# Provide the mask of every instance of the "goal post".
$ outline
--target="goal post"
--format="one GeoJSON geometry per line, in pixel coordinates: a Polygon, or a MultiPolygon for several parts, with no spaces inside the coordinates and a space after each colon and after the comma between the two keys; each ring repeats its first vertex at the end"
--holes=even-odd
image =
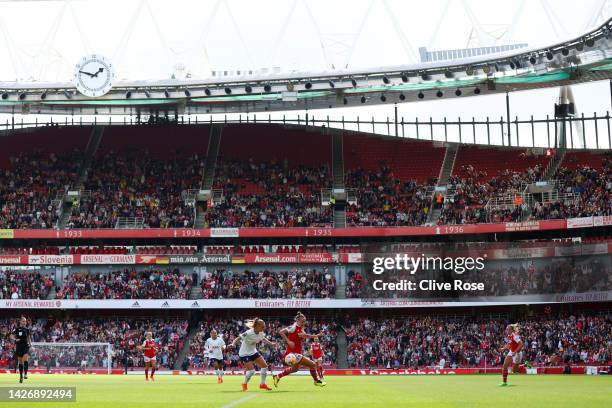
{"type": "Polygon", "coordinates": [[[32,342],[29,352],[30,358],[30,365],[35,364],[38,368],[57,369],[94,370],[106,370],[109,375],[112,370],[113,351],[110,343],[94,342],[32,342]]]}

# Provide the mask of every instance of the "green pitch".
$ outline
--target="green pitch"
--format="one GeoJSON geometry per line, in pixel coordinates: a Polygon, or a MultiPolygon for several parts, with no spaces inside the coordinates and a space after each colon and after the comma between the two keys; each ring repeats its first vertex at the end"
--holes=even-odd
{"type": "MultiPolygon", "coordinates": [[[[23,386],[75,386],[77,390],[77,402],[71,403],[12,403],[0,402],[2,408],[16,407],[21,408],[38,406],[48,408],[125,408],[129,407],[172,408],[178,407],[273,408],[277,407],[290,408],[362,407],[375,408],[402,407],[531,408],[552,407],[557,408],[566,407],[571,408],[612,406],[612,376],[557,376],[553,375],[533,376],[522,375],[509,377],[510,387],[504,388],[497,387],[501,377],[492,375],[438,376],[373,376],[369,377],[351,376],[328,376],[326,380],[328,385],[323,388],[314,387],[310,377],[298,376],[284,378],[276,390],[269,392],[258,389],[259,375],[252,378],[249,392],[243,393],[240,388],[241,378],[234,376],[226,376],[224,384],[217,384],[214,376],[158,376],[155,382],[145,382],[143,376],[48,375],[32,374],[23,386]]],[[[0,387],[19,386],[16,375],[0,375],[0,387]]],[[[272,386],[272,380],[269,376],[268,384],[272,386]]]]}

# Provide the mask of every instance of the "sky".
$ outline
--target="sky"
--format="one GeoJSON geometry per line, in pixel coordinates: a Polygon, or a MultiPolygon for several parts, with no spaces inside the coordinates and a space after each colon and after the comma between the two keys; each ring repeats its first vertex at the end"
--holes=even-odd
{"type": "Polygon", "coordinates": [[[171,0],[59,0],[55,1],[0,1],[0,55],[9,56],[0,67],[0,79],[5,80],[64,81],[70,79],[72,66],[85,54],[100,53],[114,61],[119,79],[162,79],[178,72],[190,73],[194,78],[207,78],[213,70],[278,68],[281,72],[330,70],[334,67],[362,68],[417,62],[418,48],[424,46],[430,49],[448,49],[508,43],[527,43],[531,46],[545,45],[576,36],[601,23],[612,10],[611,0],[579,0],[580,8],[575,0],[432,0],[425,2],[398,0],[171,0]]]}
{"type": "MultiPolygon", "coordinates": [[[[332,71],[341,68],[353,69],[418,62],[419,46],[434,50],[528,42],[530,47],[552,44],[577,36],[602,23],[612,15],[612,0],[432,0],[426,1],[394,0],[136,0],[8,1],[0,0],[0,81],[33,82],[70,81],[73,66],[82,56],[93,53],[103,54],[113,62],[119,79],[133,80],[162,79],[172,77],[209,78],[214,70],[275,70],[283,73],[332,71]]],[[[400,116],[441,119],[461,117],[482,119],[505,114],[505,100],[503,94],[466,99],[400,104],[400,116]]],[[[559,89],[511,94],[511,115],[523,118],[550,114],[559,89]]],[[[574,87],[579,111],[590,114],[610,110],[610,91],[608,81],[574,87]]],[[[383,116],[393,107],[363,108],[365,114],[383,116]]],[[[348,114],[359,115],[359,108],[354,108],[348,114]]],[[[334,110],[332,114],[337,115],[343,110],[334,110]]]]}

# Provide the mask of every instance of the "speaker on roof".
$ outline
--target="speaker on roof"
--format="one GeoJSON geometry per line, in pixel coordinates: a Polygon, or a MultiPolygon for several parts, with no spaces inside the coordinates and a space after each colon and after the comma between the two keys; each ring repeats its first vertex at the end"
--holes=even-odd
{"type": "Polygon", "coordinates": [[[575,107],[574,103],[569,102],[571,103],[565,104],[555,104],[555,110],[554,108],[555,117],[566,117],[575,115],[575,107]]]}

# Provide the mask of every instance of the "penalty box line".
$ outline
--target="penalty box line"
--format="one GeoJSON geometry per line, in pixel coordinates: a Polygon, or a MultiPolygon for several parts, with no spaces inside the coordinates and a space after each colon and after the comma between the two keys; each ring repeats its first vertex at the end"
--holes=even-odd
{"type": "Polygon", "coordinates": [[[237,406],[237,405],[257,397],[257,394],[253,394],[239,399],[235,401],[231,402],[226,405],[225,405],[220,408],[231,408],[237,406]]]}

